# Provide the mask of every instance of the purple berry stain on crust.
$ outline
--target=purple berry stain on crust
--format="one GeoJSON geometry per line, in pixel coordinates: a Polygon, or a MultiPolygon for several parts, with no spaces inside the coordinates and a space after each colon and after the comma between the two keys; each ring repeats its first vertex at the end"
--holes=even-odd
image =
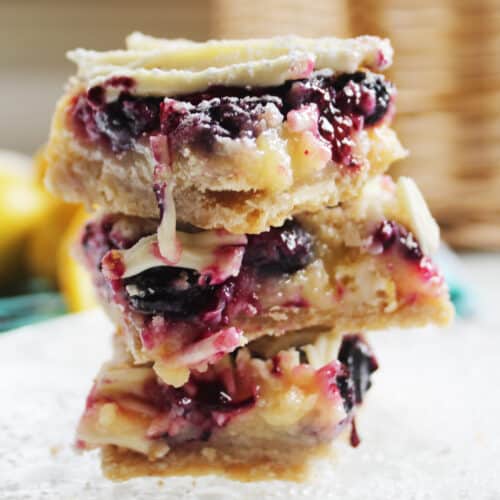
{"type": "Polygon", "coordinates": [[[310,80],[289,81],[277,87],[259,88],[241,88],[214,86],[201,93],[179,96],[174,99],[157,97],[136,97],[131,94],[135,83],[127,78],[116,77],[102,86],[90,88],[87,93],[76,97],[70,114],[76,130],[88,140],[109,145],[114,152],[118,153],[130,150],[135,140],[146,134],[160,132],[167,137],[170,150],[178,151],[187,145],[209,154],[220,138],[252,138],[259,135],[263,114],[270,104],[285,117],[289,111],[297,109],[306,104],[316,103],[319,113],[318,130],[323,139],[330,145],[333,161],[345,166],[358,166],[353,154],[353,134],[363,128],[378,123],[389,113],[394,93],[393,87],[382,77],[368,72],[357,72],[335,76],[314,75],[310,80]],[[108,87],[119,88],[121,92],[116,100],[106,103],[106,91],[108,87]]]}

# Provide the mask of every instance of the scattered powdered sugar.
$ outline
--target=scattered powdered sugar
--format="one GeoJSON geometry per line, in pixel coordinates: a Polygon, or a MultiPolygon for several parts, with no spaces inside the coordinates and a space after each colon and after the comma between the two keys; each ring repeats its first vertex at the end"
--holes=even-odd
{"type": "Polygon", "coordinates": [[[112,327],[98,311],[28,327],[18,332],[0,335],[0,394],[1,398],[0,427],[0,496],[2,500],[27,499],[204,499],[316,499],[333,498],[345,500],[364,498],[379,500],[462,498],[492,500],[499,497],[500,481],[497,471],[500,460],[500,444],[497,425],[500,418],[500,402],[497,396],[500,375],[498,326],[457,322],[450,330],[440,331],[433,329],[371,334],[370,339],[381,365],[357,422],[362,444],[354,450],[342,442],[336,443],[333,460],[321,460],[315,465],[312,480],[303,484],[280,482],[239,483],[213,476],[194,478],[137,479],[124,483],[112,483],[101,477],[97,452],[77,455],[71,447],[77,422],[85,402],[85,396],[100,365],[110,354],[109,346],[112,327]]]}

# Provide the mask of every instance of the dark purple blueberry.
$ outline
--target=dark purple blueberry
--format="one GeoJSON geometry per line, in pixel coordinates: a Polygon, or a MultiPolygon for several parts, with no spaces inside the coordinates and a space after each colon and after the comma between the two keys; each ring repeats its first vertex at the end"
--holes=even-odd
{"type": "Polygon", "coordinates": [[[87,99],[90,104],[94,107],[99,107],[105,105],[105,99],[106,95],[105,88],[101,86],[96,86],[89,89],[87,93],[87,99]]]}
{"type": "Polygon", "coordinates": [[[407,259],[419,262],[423,257],[423,253],[421,248],[419,244],[411,232],[408,232],[401,227],[399,238],[399,245],[402,250],[403,254],[407,259]]]}
{"type": "Polygon", "coordinates": [[[342,370],[336,375],[335,382],[337,386],[342,397],[344,409],[346,413],[350,413],[356,403],[355,394],[355,389],[353,380],[349,372],[348,368],[344,366],[342,370]]]}
{"type": "Polygon", "coordinates": [[[376,75],[371,75],[371,77],[366,79],[364,83],[365,87],[373,91],[376,97],[376,102],[375,109],[370,113],[365,116],[365,125],[373,125],[382,120],[389,110],[394,94],[394,88],[380,76],[376,75]]]}
{"type": "Polygon", "coordinates": [[[293,220],[289,220],[282,227],[276,228],[271,228],[270,230],[257,235],[248,235],[248,241],[243,260],[243,264],[266,274],[292,273],[304,268],[313,260],[313,241],[311,235],[297,222],[293,220]]]}
{"type": "Polygon", "coordinates": [[[153,131],[159,129],[159,115],[160,111],[159,106],[159,100],[156,98],[132,98],[123,100],[123,115],[127,122],[127,127],[132,137],[136,138],[147,132],[153,131]]]}
{"type": "Polygon", "coordinates": [[[253,96],[238,97],[232,96],[210,97],[208,90],[205,94],[208,99],[199,101],[191,96],[186,96],[180,99],[189,102],[186,108],[172,106],[168,103],[163,106],[161,121],[162,121],[161,130],[168,136],[171,146],[178,150],[187,144],[207,152],[211,152],[217,139],[227,137],[231,139],[256,136],[256,126],[267,104],[273,103],[280,107],[282,102],[279,98],[265,95],[257,97],[253,96]],[[195,104],[190,101],[194,100],[195,104]]]}
{"type": "Polygon", "coordinates": [[[209,382],[200,386],[196,398],[197,402],[201,403],[209,409],[218,411],[228,409],[233,402],[231,397],[227,392],[225,388],[221,383],[213,382],[209,382]]]}
{"type": "Polygon", "coordinates": [[[126,117],[123,112],[123,107],[121,101],[115,101],[104,106],[104,108],[96,111],[94,118],[96,126],[101,135],[106,138],[109,142],[113,151],[118,152],[129,150],[132,146],[132,138],[126,117]]]}
{"type": "Polygon", "coordinates": [[[228,393],[221,381],[211,381],[205,382],[197,381],[197,392],[194,398],[198,404],[211,411],[226,412],[238,410],[253,405],[256,400],[256,395],[250,395],[241,400],[234,400],[228,393]]]}
{"type": "Polygon", "coordinates": [[[194,270],[162,266],[149,269],[137,275],[124,279],[123,282],[129,303],[134,310],[147,314],[154,314],[165,313],[173,317],[186,318],[197,316],[204,311],[214,309],[217,303],[217,287],[208,285],[202,286],[198,284],[200,274],[194,270]]]}
{"type": "Polygon", "coordinates": [[[357,72],[350,74],[345,74],[341,75],[335,80],[334,87],[336,93],[335,104],[343,113],[354,113],[364,116],[364,125],[373,125],[386,115],[389,108],[394,90],[391,84],[385,80],[382,76],[367,72],[357,72]]]}
{"type": "Polygon", "coordinates": [[[268,101],[264,98],[248,97],[241,99],[234,97],[226,97],[222,98],[218,98],[208,101],[208,113],[212,121],[220,126],[222,130],[227,131],[229,137],[233,138],[242,137],[251,137],[255,135],[255,122],[263,111],[268,101]]]}
{"type": "Polygon", "coordinates": [[[324,84],[325,78],[322,77],[309,80],[302,80],[292,83],[289,90],[286,94],[285,101],[286,111],[299,108],[304,105],[315,103],[320,111],[326,110],[331,103],[332,100],[330,90],[327,85],[324,84]]]}
{"type": "Polygon", "coordinates": [[[89,90],[86,96],[81,96],[77,99],[73,110],[72,117],[78,131],[79,130],[91,141],[103,141],[108,144],[114,152],[122,152],[131,149],[134,140],[145,134],[159,129],[160,103],[162,99],[150,97],[135,97],[122,92],[117,100],[106,103],[104,97],[104,87],[94,87],[89,90]]]}
{"type": "Polygon", "coordinates": [[[241,314],[250,315],[255,314],[257,305],[254,293],[255,285],[252,280],[252,273],[243,269],[237,277],[228,279],[220,285],[200,284],[200,274],[194,270],[162,266],[149,269],[137,275],[123,280],[125,291],[129,304],[135,311],[147,314],[165,314],[174,319],[193,319],[201,321],[205,329],[218,328],[228,323],[230,318],[241,314]]]}
{"type": "Polygon", "coordinates": [[[217,301],[216,287],[208,285],[202,286],[198,285],[199,273],[190,269],[164,266],[151,268],[137,275],[123,280],[128,300],[134,310],[147,314],[154,314],[165,313],[175,317],[188,318],[196,316],[205,311],[215,308],[217,301]]]}
{"type": "MultiPolygon", "coordinates": [[[[378,369],[378,363],[370,347],[361,335],[352,334],[343,336],[341,347],[338,355],[338,359],[348,370],[348,377],[352,382],[352,387],[354,391],[354,404],[361,404],[364,395],[371,386],[371,374],[378,369]]],[[[339,383],[339,388],[342,394],[342,388],[339,383]]],[[[341,383],[348,386],[346,381],[341,383]]]]}
{"type": "Polygon", "coordinates": [[[373,236],[374,243],[379,243],[382,247],[384,251],[386,251],[392,248],[396,248],[402,255],[406,259],[419,262],[423,257],[423,253],[421,248],[417,241],[411,232],[407,231],[403,226],[394,221],[388,220],[384,220],[379,226],[373,236]]]}
{"type": "Polygon", "coordinates": [[[353,133],[367,125],[372,125],[381,119],[388,111],[393,91],[392,86],[381,77],[366,72],[358,72],[350,74],[343,74],[337,77],[318,75],[309,80],[293,82],[284,102],[292,109],[311,103],[316,103],[320,114],[318,129],[323,138],[331,145],[332,158],[335,162],[348,166],[356,166],[356,162],[352,155],[352,148],[354,144],[352,138],[353,133]]]}
{"type": "Polygon", "coordinates": [[[384,251],[392,247],[399,233],[397,225],[394,221],[384,220],[377,229],[374,234],[373,238],[375,242],[379,243],[382,247],[384,251]]]}
{"type": "Polygon", "coordinates": [[[170,442],[177,442],[194,439],[207,440],[214,428],[225,425],[233,416],[253,406],[259,397],[258,387],[251,385],[244,389],[240,386],[237,395],[231,396],[219,376],[212,372],[201,374],[192,373],[188,383],[184,386],[177,388],[164,384],[158,379],[148,380],[144,386],[145,399],[162,413],[170,413],[183,420],[185,424],[191,427],[191,432],[184,434],[183,429],[184,425],[172,428],[171,434],[167,432],[162,436],[170,442]],[[223,413],[225,418],[220,418],[223,413]]]}
{"type": "Polygon", "coordinates": [[[102,259],[107,252],[112,249],[117,247],[110,237],[110,232],[113,226],[114,220],[112,216],[107,216],[100,220],[88,222],[85,226],[81,238],[81,244],[82,248],[91,268],[100,269],[102,259]]]}

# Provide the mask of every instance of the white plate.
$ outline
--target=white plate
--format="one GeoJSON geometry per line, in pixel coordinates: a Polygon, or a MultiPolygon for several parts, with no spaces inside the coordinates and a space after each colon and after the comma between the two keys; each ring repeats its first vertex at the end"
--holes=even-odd
{"type": "Polygon", "coordinates": [[[111,327],[100,312],[92,312],[43,323],[0,336],[0,499],[183,499],[318,498],[387,500],[394,499],[500,499],[500,388],[500,329],[482,327],[472,324],[457,324],[448,331],[432,330],[376,333],[370,336],[381,365],[358,425],[362,440],[358,449],[338,444],[334,462],[319,462],[312,480],[304,484],[280,482],[240,483],[212,476],[199,478],[140,479],[114,484],[101,477],[97,453],[75,454],[71,447],[75,427],[94,374],[109,354],[111,327]]]}

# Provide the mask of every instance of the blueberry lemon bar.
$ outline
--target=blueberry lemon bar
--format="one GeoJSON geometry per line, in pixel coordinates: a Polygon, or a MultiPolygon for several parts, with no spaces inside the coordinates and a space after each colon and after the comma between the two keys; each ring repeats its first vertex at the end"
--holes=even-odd
{"type": "Polygon", "coordinates": [[[414,182],[406,177],[395,183],[388,177],[380,176],[367,183],[356,200],[315,213],[304,213],[257,235],[235,235],[222,230],[203,230],[191,227],[176,231],[175,237],[181,242],[182,249],[178,263],[167,262],[161,255],[157,234],[158,220],[111,214],[99,215],[86,225],[81,238],[80,253],[91,274],[102,303],[124,333],[127,345],[136,362],[154,361],[153,369],[164,382],[176,386],[187,383],[191,369],[201,370],[250,341],[265,335],[282,336],[291,330],[321,326],[340,332],[377,329],[390,326],[420,326],[429,322],[446,323],[451,313],[446,284],[431,258],[439,242],[439,230],[414,182]]]}
{"type": "Polygon", "coordinates": [[[392,63],[392,48],[387,40],[366,36],[351,39],[282,37],[268,39],[197,42],[161,39],[134,33],[127,38],[127,49],[103,52],[78,49],[68,54],[78,67],[56,109],[47,150],[46,186],[66,200],[85,203],[94,214],[83,228],[76,252],[90,273],[101,303],[116,326],[113,360],[103,365],[91,391],[77,431],[77,447],[82,450],[101,448],[103,470],[109,478],[120,480],[139,475],[159,475],[221,473],[245,479],[263,477],[295,477],[345,429],[351,428],[351,444],[358,444],[353,420],[378,365],[361,332],[383,328],[447,324],[453,314],[446,283],[432,259],[439,243],[439,229],[414,181],[403,177],[395,181],[383,174],[392,163],[407,154],[391,128],[396,90],[381,72],[392,63]]]}
{"type": "Polygon", "coordinates": [[[389,41],[367,36],[346,40],[327,38],[314,40],[295,37],[285,37],[262,40],[194,42],[169,41],[133,34],[128,40],[128,50],[101,52],[78,49],[68,54],[78,67],[77,75],[70,79],[65,96],[60,101],[53,121],[48,153],[49,169],[47,179],[49,187],[63,198],[134,216],[158,218],[171,197],[175,204],[178,221],[206,229],[222,228],[233,233],[259,233],[272,225],[281,226],[288,217],[305,210],[315,210],[355,197],[366,180],[386,170],[390,163],[406,155],[390,125],[394,109],[394,87],[378,72],[391,65],[392,51],[389,41]]]}
{"type": "MultiPolygon", "coordinates": [[[[178,388],[168,385],[158,377],[150,364],[136,365],[125,349],[121,335],[116,335],[114,360],[104,364],[87,399],[87,403],[77,431],[77,446],[81,449],[102,448],[102,464],[105,475],[117,480],[143,475],[197,474],[216,472],[241,479],[249,479],[291,476],[295,478],[305,472],[311,457],[323,454],[328,443],[345,430],[353,429],[355,413],[371,384],[370,376],[379,367],[370,347],[360,334],[339,337],[327,332],[300,331],[288,336],[287,345],[276,346],[265,337],[222,358],[204,372],[193,371],[185,384],[178,388]]],[[[351,438],[356,446],[357,435],[353,433],[351,438]]]]}

